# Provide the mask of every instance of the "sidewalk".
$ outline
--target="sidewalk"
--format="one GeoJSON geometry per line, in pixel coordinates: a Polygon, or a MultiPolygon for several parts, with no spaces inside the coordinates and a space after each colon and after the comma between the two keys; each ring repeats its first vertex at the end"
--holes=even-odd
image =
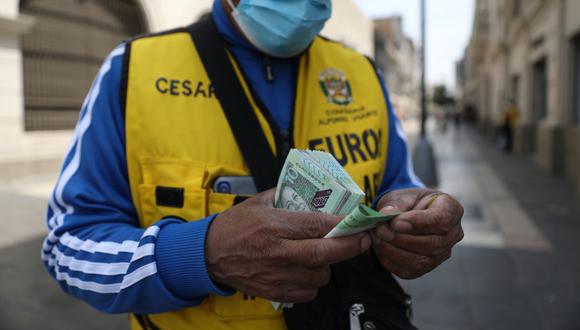
{"type": "Polygon", "coordinates": [[[577,241],[580,236],[580,199],[575,195],[573,186],[534,167],[528,159],[499,152],[469,127],[458,130],[450,129],[447,134],[435,133],[432,138],[439,161],[441,189],[454,195],[464,204],[466,211],[463,222],[466,236],[449,261],[431,273],[416,281],[402,281],[407,290],[412,293],[415,303],[415,320],[420,329],[445,330],[557,329],[568,330],[580,329],[580,246],[577,241]]]}
{"type": "MultiPolygon", "coordinates": [[[[58,159],[62,159],[72,138],[73,130],[57,131],[43,131],[23,132],[20,127],[14,127],[10,125],[14,122],[0,116],[0,165],[5,164],[21,163],[50,160],[58,159]]],[[[0,171],[0,174],[4,173],[0,171]]]]}
{"type": "MultiPolygon", "coordinates": [[[[414,298],[416,324],[423,330],[536,330],[580,330],[580,208],[578,196],[574,196],[574,187],[537,169],[527,159],[498,152],[476,133],[465,127],[460,130],[450,129],[447,134],[432,134],[439,162],[441,189],[455,195],[465,205],[466,213],[463,222],[466,234],[464,241],[454,249],[454,256],[439,268],[418,280],[401,282],[414,298]]],[[[32,173],[20,169],[24,164],[11,163],[12,172],[23,172],[0,181],[0,207],[3,211],[3,228],[0,237],[0,329],[127,329],[126,315],[102,315],[85,304],[64,294],[45,271],[39,257],[40,246],[45,232],[44,223],[46,201],[60,165],[60,160],[29,163],[25,166],[40,166],[32,173]]],[[[415,131],[411,126],[408,134],[413,135],[415,131]]]]}

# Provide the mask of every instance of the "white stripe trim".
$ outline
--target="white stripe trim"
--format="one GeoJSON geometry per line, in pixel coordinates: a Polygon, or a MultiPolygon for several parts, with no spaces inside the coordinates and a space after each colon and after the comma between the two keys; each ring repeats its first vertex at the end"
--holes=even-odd
{"type": "Polygon", "coordinates": [[[137,249],[139,242],[135,241],[127,240],[120,243],[105,241],[101,242],[97,242],[92,240],[82,240],[76,237],[69,234],[70,233],[65,233],[60,239],[60,243],[65,246],[71,249],[79,251],[83,251],[91,253],[102,253],[116,255],[123,252],[127,252],[131,253],[137,249]]]}
{"type": "Polygon", "coordinates": [[[69,287],[76,287],[83,290],[90,291],[103,294],[108,294],[117,293],[120,291],[121,283],[107,284],[102,284],[94,282],[86,281],[76,278],[70,277],[68,273],[60,272],[55,269],[55,278],[59,281],[65,281],[69,287]]]}
{"type": "MultiPolygon", "coordinates": [[[[127,252],[131,253],[137,249],[139,241],[135,241],[127,240],[120,243],[108,241],[97,242],[92,240],[82,240],[69,234],[68,232],[63,234],[60,238],[54,234],[54,231],[51,231],[48,236],[43,245],[43,251],[46,253],[52,249],[52,246],[48,245],[47,241],[54,245],[58,240],[63,245],[71,249],[79,251],[83,251],[91,253],[103,253],[116,255],[121,252],[127,252]]],[[[151,226],[145,230],[140,239],[141,240],[149,236],[156,237],[161,228],[157,226],[151,226]]]]}
{"type": "MultiPolygon", "coordinates": [[[[105,263],[80,260],[64,254],[58,249],[56,245],[53,245],[50,254],[43,250],[41,257],[49,266],[54,268],[55,272],[59,272],[55,266],[67,267],[73,271],[78,271],[83,273],[103,276],[120,275],[126,273],[132,263],[147,256],[154,255],[155,251],[155,243],[150,243],[138,246],[139,242],[130,241],[126,241],[122,243],[106,242],[97,243],[89,240],[83,241],[67,233],[65,233],[61,239],[61,243],[64,239],[69,247],[79,251],[84,248],[93,252],[105,251],[114,255],[121,251],[133,253],[130,262],[105,263]],[[126,248],[133,246],[130,250],[126,248]]],[[[156,237],[160,231],[160,227],[156,226],[151,226],[144,231],[140,239],[141,240],[147,237],[156,237]]]]}
{"type": "Polygon", "coordinates": [[[60,281],[65,281],[69,287],[76,287],[88,291],[104,294],[112,294],[117,293],[148,277],[157,273],[156,263],[152,262],[137,269],[131,273],[126,275],[121,283],[106,284],[102,284],[90,281],[84,281],[80,279],[69,276],[69,274],[65,272],[60,272],[55,268],[55,278],[60,281]]]}
{"type": "Polygon", "coordinates": [[[54,266],[67,267],[72,271],[78,271],[86,274],[105,275],[109,276],[114,275],[120,275],[125,274],[130,264],[129,262],[109,263],[105,263],[93,262],[75,259],[74,257],[64,255],[57,248],[52,252],[53,256],[49,258],[47,262],[49,266],[54,267],[54,266]]]}
{"type": "MultiPolygon", "coordinates": [[[[90,240],[82,240],[67,233],[64,233],[61,238],[55,234],[55,229],[49,232],[42,246],[44,252],[48,253],[59,240],[64,245],[74,250],[83,251],[94,253],[96,252],[112,254],[117,254],[120,252],[133,252],[138,247],[139,241],[124,241],[120,243],[108,241],[97,242],[90,240]]],[[[157,237],[160,227],[156,226],[151,226],[145,230],[140,239],[141,240],[149,236],[157,237]]]]}
{"type": "Polygon", "coordinates": [[[137,269],[131,273],[125,276],[121,285],[121,290],[129,287],[148,277],[157,273],[156,263],[154,262],[143,266],[137,269]]]}
{"type": "MultiPolygon", "coordinates": [[[[74,210],[73,206],[66,203],[63,199],[63,191],[65,186],[78,169],[80,164],[80,158],[82,147],[82,140],[83,136],[90,125],[92,120],[92,114],[95,101],[100,93],[101,83],[104,76],[111,68],[112,58],[122,55],[125,50],[124,45],[115,48],[107,58],[101,68],[88,96],[85,100],[83,106],[86,106],[86,112],[80,121],[75,132],[75,136],[78,133],[74,155],[72,159],[62,172],[54,190],[54,194],[56,203],[65,209],[65,213],[61,213],[60,206],[53,210],[53,217],[47,222],[51,228],[61,226],[65,215],[72,214],[74,210]]],[[[71,146],[68,153],[72,152],[72,146],[75,143],[71,143],[71,146]]]]}
{"type": "Polygon", "coordinates": [[[55,247],[51,253],[51,257],[43,256],[43,260],[47,261],[48,265],[52,267],[56,265],[63,267],[67,267],[73,271],[78,271],[87,274],[104,275],[108,276],[125,274],[132,263],[143,258],[154,254],[155,248],[155,244],[151,243],[139,247],[135,252],[130,262],[120,262],[114,263],[94,262],[77,259],[71,256],[67,256],[55,247]]]}

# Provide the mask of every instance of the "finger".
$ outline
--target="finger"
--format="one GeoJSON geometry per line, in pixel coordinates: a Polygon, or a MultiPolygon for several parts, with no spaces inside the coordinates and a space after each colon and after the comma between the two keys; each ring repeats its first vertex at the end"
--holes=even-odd
{"type": "Polygon", "coordinates": [[[342,218],[337,216],[316,212],[293,212],[285,210],[277,210],[278,219],[284,229],[280,237],[289,239],[300,240],[316,238],[322,238],[340,222],[342,218]]]}
{"type": "Polygon", "coordinates": [[[331,275],[330,267],[326,267],[310,268],[298,265],[292,265],[286,267],[283,272],[274,275],[277,277],[272,282],[276,283],[276,286],[284,287],[294,289],[316,289],[325,286],[330,281],[331,275]]]}
{"type": "Polygon", "coordinates": [[[310,267],[318,267],[330,265],[335,263],[353,258],[359,255],[368,249],[371,244],[371,240],[367,232],[345,237],[334,238],[310,239],[298,241],[287,241],[284,250],[288,253],[287,258],[293,263],[310,267]]]}
{"type": "Polygon", "coordinates": [[[374,231],[377,236],[382,240],[386,242],[389,242],[393,240],[395,236],[394,232],[391,229],[389,224],[382,224],[377,227],[374,231]]]}
{"type": "Polygon", "coordinates": [[[274,205],[276,188],[272,188],[256,195],[255,197],[251,198],[244,202],[254,203],[257,203],[267,208],[274,208],[274,205]]]}
{"type": "Polygon", "coordinates": [[[458,225],[463,215],[463,209],[459,203],[452,198],[448,198],[444,195],[432,202],[430,207],[425,210],[417,210],[405,212],[393,220],[390,228],[399,233],[406,233],[419,235],[434,234],[443,235],[458,225]]]}
{"type": "MultiPolygon", "coordinates": [[[[457,243],[463,238],[463,231],[461,226],[457,226],[446,234],[444,235],[413,235],[398,233],[394,237],[389,243],[394,246],[409,252],[415,253],[421,255],[433,257],[446,253],[457,243]]],[[[377,236],[381,236],[377,232],[377,236]]]]}
{"type": "Polygon", "coordinates": [[[388,215],[394,213],[398,211],[398,208],[392,205],[384,205],[379,211],[380,213],[388,215]]]}
{"type": "Polygon", "coordinates": [[[449,253],[433,257],[425,256],[410,252],[404,250],[385,242],[381,241],[376,235],[372,234],[373,238],[373,249],[383,267],[399,277],[405,279],[415,279],[431,271],[451,256],[451,250],[449,253]]]}
{"type": "Polygon", "coordinates": [[[427,194],[433,193],[434,191],[426,189],[402,189],[393,191],[385,195],[381,198],[377,204],[379,211],[386,207],[390,206],[397,210],[404,211],[412,209],[417,203],[422,198],[427,194]]]}
{"type": "Polygon", "coordinates": [[[284,303],[302,303],[309,302],[313,300],[317,297],[318,293],[318,289],[295,289],[297,290],[290,289],[278,288],[274,288],[265,298],[269,300],[284,303]]]}

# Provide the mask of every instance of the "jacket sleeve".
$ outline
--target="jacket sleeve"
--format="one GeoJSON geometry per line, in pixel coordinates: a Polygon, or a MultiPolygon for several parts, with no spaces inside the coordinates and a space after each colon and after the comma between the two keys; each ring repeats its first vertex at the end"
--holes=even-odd
{"type": "Polygon", "coordinates": [[[143,313],[158,313],[194,306],[200,303],[207,294],[225,295],[230,294],[214,285],[208,275],[205,263],[205,239],[208,226],[215,216],[187,223],[177,219],[164,219],[147,228],[140,228],[129,185],[125,149],[125,128],[120,102],[121,74],[125,46],[121,44],[111,53],[102,66],[83,104],[79,120],[55,187],[49,202],[46,220],[48,234],[42,246],[41,257],[48,271],[64,291],[85,301],[99,310],[114,313],[128,312],[143,313]]]}
{"type": "Polygon", "coordinates": [[[382,73],[377,69],[377,74],[379,78],[383,91],[388,110],[389,126],[389,140],[387,154],[387,161],[385,171],[385,175],[381,183],[377,196],[373,202],[374,208],[382,196],[394,190],[410,188],[424,188],[425,186],[422,182],[416,175],[413,168],[413,164],[409,153],[407,139],[399,119],[395,114],[382,73]]]}

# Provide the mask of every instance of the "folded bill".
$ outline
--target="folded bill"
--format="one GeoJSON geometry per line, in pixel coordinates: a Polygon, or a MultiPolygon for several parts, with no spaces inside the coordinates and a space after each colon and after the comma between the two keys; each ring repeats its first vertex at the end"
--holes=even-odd
{"type": "Polygon", "coordinates": [[[326,235],[325,238],[333,238],[346,236],[355,234],[369,230],[383,223],[389,222],[401,214],[401,212],[394,212],[390,214],[383,214],[372,209],[364,205],[359,205],[326,235]]]}

